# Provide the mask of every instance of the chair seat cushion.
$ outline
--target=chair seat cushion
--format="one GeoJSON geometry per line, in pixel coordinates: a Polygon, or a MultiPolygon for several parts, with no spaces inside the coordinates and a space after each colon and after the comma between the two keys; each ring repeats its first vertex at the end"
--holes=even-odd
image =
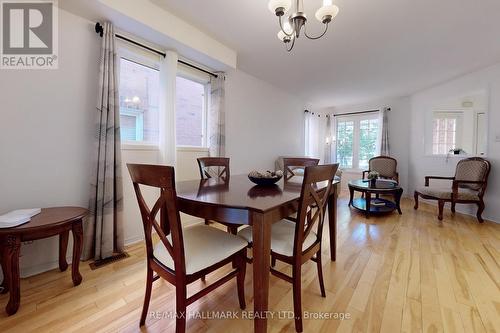
{"type": "MultiPolygon", "coordinates": [[[[241,238],[218,229],[204,225],[196,225],[183,229],[183,237],[185,256],[186,274],[189,275],[198,272],[227,258],[246,247],[247,243],[241,238]]],[[[153,256],[169,269],[174,270],[174,262],[161,240],[154,248],[153,256]]],[[[171,243],[171,234],[166,237],[171,243]]]]}
{"type": "MultiPolygon", "coordinates": [[[[416,191],[422,194],[428,196],[438,199],[451,200],[452,192],[451,188],[427,187],[422,187],[416,191]]],[[[464,188],[458,188],[458,200],[464,200],[479,201],[478,191],[476,191],[464,188]]]]}
{"type": "MultiPolygon", "coordinates": [[[[295,223],[287,220],[282,220],[272,225],[271,242],[271,249],[273,252],[287,256],[293,256],[293,252],[295,229],[295,223]]],[[[237,235],[245,239],[248,243],[252,243],[252,229],[250,226],[239,231],[237,235]]],[[[312,245],[313,245],[317,238],[317,234],[311,231],[303,243],[302,250],[305,250],[312,245]]]]}

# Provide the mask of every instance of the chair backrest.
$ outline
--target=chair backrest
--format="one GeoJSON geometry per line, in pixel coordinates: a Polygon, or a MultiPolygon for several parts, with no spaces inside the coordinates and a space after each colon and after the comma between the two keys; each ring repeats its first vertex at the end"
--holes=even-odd
{"type": "Polygon", "coordinates": [[[230,166],[229,168],[230,159],[221,157],[202,157],[197,159],[201,179],[205,179],[215,177],[223,178],[228,179],[230,176],[230,166]]]}
{"type": "Polygon", "coordinates": [[[321,241],[323,226],[328,200],[331,194],[334,177],[339,165],[337,164],[327,165],[311,166],[305,167],[304,177],[301,190],[301,195],[299,201],[299,207],[297,215],[297,220],[295,230],[294,249],[294,253],[297,257],[302,253],[304,241],[316,225],[317,240],[314,244],[321,241]]]}
{"type": "Polygon", "coordinates": [[[299,168],[304,168],[310,166],[314,166],[318,165],[320,160],[319,159],[311,158],[283,158],[283,165],[284,171],[283,169],[285,179],[289,179],[295,175],[294,170],[294,169],[299,168]]]}
{"type": "Polygon", "coordinates": [[[177,198],[175,186],[175,177],[174,168],[170,166],[151,165],[139,164],[127,164],[137,198],[143,223],[146,243],[147,256],[148,260],[153,259],[153,252],[152,231],[154,229],[173,260],[176,273],[181,273],[185,274],[185,260],[183,239],[179,211],[177,205],[177,198]],[[148,206],[142,194],[141,185],[159,189],[159,197],[155,202],[152,208],[148,206]],[[156,217],[160,212],[160,224],[158,224],[156,217]]]}
{"type": "MultiPolygon", "coordinates": [[[[478,157],[472,157],[459,161],[456,168],[455,179],[465,181],[475,181],[486,182],[491,168],[490,162],[482,158],[478,157]]],[[[459,187],[466,188],[478,191],[479,190],[486,187],[486,184],[459,184],[459,187]]]]}
{"type": "Polygon", "coordinates": [[[369,162],[369,171],[375,171],[379,173],[382,178],[386,178],[393,179],[396,177],[397,169],[397,160],[391,157],[385,156],[378,156],[370,159],[369,162]]]}

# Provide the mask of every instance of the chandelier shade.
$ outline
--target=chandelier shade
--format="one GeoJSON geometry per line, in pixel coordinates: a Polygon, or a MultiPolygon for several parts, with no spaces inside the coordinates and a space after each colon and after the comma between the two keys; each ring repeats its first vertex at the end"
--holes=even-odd
{"type": "Polygon", "coordinates": [[[316,36],[311,36],[307,33],[306,26],[307,22],[307,17],[303,10],[302,0],[298,0],[294,1],[295,8],[292,8],[292,0],[270,0],[268,4],[269,10],[278,17],[280,29],[277,35],[280,40],[284,43],[288,52],[292,50],[295,44],[295,40],[299,38],[302,30],[305,37],[312,40],[319,39],[325,35],[328,29],[329,23],[336,17],[339,12],[339,8],[333,4],[333,0],[323,0],[323,6],[318,9],[315,14],[316,19],[324,25],[324,31],[320,34],[316,36]],[[292,13],[283,18],[291,9],[293,9],[292,13]]]}

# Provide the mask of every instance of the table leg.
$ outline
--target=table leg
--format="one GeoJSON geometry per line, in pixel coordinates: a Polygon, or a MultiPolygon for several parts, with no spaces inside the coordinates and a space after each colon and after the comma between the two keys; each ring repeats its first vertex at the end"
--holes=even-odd
{"type": "Polygon", "coordinates": [[[59,268],[61,272],[66,270],[68,268],[68,264],[66,258],[67,249],[69,234],[69,230],[65,231],[59,235],[59,268]]]}
{"type": "Polygon", "coordinates": [[[4,250],[3,249],[4,243],[3,239],[0,239],[0,260],[3,276],[3,280],[0,286],[0,294],[6,294],[8,291],[8,283],[9,285],[8,278],[8,271],[6,268],[6,262],[4,261],[5,257],[3,254],[4,250]]]}
{"type": "Polygon", "coordinates": [[[8,288],[10,295],[9,301],[6,307],[6,312],[8,315],[12,315],[16,313],[20,304],[20,277],[19,264],[20,242],[20,238],[13,235],[9,235],[4,238],[4,243],[2,247],[3,252],[2,256],[4,264],[4,275],[6,275],[8,288]]]}
{"type": "Polygon", "coordinates": [[[366,192],[365,195],[365,202],[366,202],[365,206],[366,212],[365,210],[366,217],[368,220],[370,216],[371,202],[371,194],[370,192],[366,192]]]}
{"type": "Polygon", "coordinates": [[[271,222],[267,221],[264,214],[252,212],[251,215],[251,221],[253,233],[253,278],[254,308],[255,315],[254,324],[254,332],[263,333],[267,332],[267,321],[266,316],[268,309],[269,277],[270,271],[270,262],[271,222]]]}
{"type": "MultiPolygon", "coordinates": [[[[337,228],[337,207],[338,189],[338,185],[333,185],[334,193],[329,197],[328,208],[329,235],[330,239],[330,251],[331,261],[336,261],[336,250],[337,228]]],[[[351,193],[351,200],[350,204],[352,204],[352,196],[353,190],[350,189],[351,193]]]]}
{"type": "MultiPolygon", "coordinates": [[[[350,186],[349,185],[350,199],[348,205],[349,207],[353,205],[354,192],[354,188],[353,188],[350,186]]],[[[336,189],[335,191],[337,191],[336,189]]]]}
{"type": "Polygon", "coordinates": [[[83,246],[83,234],[82,219],[73,223],[72,228],[73,237],[74,241],[73,247],[72,268],[72,278],[74,286],[76,286],[80,284],[82,280],[82,277],[79,271],[79,266],[80,258],[83,246]]]}
{"type": "Polygon", "coordinates": [[[403,189],[399,189],[395,194],[395,201],[397,209],[399,214],[402,215],[402,211],[400,205],[401,198],[403,193],[403,189]]]}

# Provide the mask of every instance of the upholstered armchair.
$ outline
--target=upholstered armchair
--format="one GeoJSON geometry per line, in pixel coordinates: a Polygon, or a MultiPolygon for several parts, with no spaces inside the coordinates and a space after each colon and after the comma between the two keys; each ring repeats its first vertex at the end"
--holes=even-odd
{"type": "Polygon", "coordinates": [[[370,171],[375,171],[379,173],[381,178],[393,180],[399,183],[399,175],[397,171],[397,160],[391,157],[385,156],[379,156],[369,159],[369,170],[363,171],[363,180],[370,171]]]}
{"type": "Polygon", "coordinates": [[[415,202],[414,208],[418,210],[419,196],[425,199],[437,200],[439,209],[438,219],[442,221],[444,205],[447,201],[451,203],[451,210],[454,214],[456,204],[477,204],[478,208],[477,213],[477,218],[479,222],[483,223],[482,213],[485,207],[483,198],[486,190],[488,177],[491,167],[489,161],[478,157],[474,157],[461,160],[457,165],[454,177],[425,176],[425,187],[416,190],[414,194],[415,202]],[[452,187],[430,187],[430,179],[447,180],[452,181],[452,187]]]}

